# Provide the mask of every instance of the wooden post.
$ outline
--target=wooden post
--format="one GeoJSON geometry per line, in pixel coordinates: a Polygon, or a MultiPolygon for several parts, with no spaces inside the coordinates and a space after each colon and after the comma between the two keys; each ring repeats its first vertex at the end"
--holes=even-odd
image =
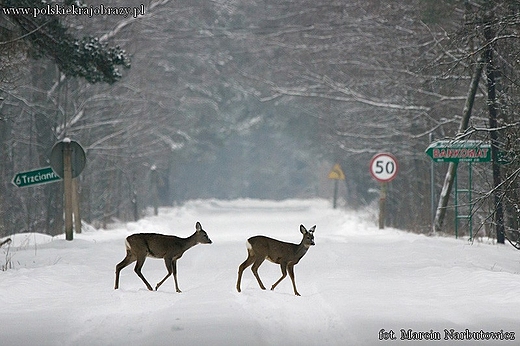
{"type": "Polygon", "coordinates": [[[72,181],[72,209],[74,221],[74,229],[76,233],[81,233],[81,219],[79,201],[78,180],[77,178],[73,178],[72,181]]]}
{"type": "Polygon", "coordinates": [[[151,177],[152,201],[154,209],[154,215],[158,215],[158,206],[159,202],[158,193],[158,174],[155,165],[152,165],[151,170],[151,177]]]}
{"type": "Polygon", "coordinates": [[[334,181],[334,187],[333,204],[333,208],[336,209],[337,207],[337,202],[338,186],[338,181],[336,178],[334,181]]]}
{"type": "Polygon", "coordinates": [[[71,149],[70,140],[64,138],[63,143],[65,143],[63,151],[63,164],[64,178],[63,176],[64,184],[64,203],[65,225],[65,230],[66,240],[73,241],[73,233],[72,200],[72,194],[73,190],[72,183],[72,177],[71,154],[72,150],[71,149]]]}
{"type": "Polygon", "coordinates": [[[385,227],[386,206],[387,188],[387,182],[381,182],[380,198],[379,203],[379,229],[384,229],[385,227]]]}
{"type": "Polygon", "coordinates": [[[135,186],[132,192],[132,199],[133,211],[134,221],[138,221],[139,219],[139,213],[137,201],[137,192],[135,188],[135,186]]]}

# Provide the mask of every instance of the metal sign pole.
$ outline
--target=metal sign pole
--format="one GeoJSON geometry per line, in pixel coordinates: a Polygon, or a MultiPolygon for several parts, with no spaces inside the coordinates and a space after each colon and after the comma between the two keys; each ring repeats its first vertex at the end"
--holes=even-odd
{"type": "Polygon", "coordinates": [[[459,192],[458,188],[458,184],[457,171],[455,171],[454,180],[454,201],[455,223],[455,237],[457,240],[458,236],[458,222],[459,218],[458,211],[458,192],[459,192]]]}
{"type": "Polygon", "coordinates": [[[472,163],[470,162],[468,163],[469,169],[468,167],[469,170],[468,175],[469,173],[468,181],[469,179],[468,186],[468,199],[469,209],[468,220],[469,226],[468,224],[469,229],[470,239],[468,240],[472,241],[473,239],[473,226],[472,217],[473,212],[472,191],[472,163]]]}
{"type": "MultiPolygon", "coordinates": [[[[434,161],[432,160],[430,164],[430,195],[431,215],[432,229],[434,229],[433,224],[434,226],[436,209],[435,200],[435,170],[434,161]]],[[[433,143],[434,139],[434,137],[433,133],[430,133],[429,137],[430,143],[433,143]]]]}

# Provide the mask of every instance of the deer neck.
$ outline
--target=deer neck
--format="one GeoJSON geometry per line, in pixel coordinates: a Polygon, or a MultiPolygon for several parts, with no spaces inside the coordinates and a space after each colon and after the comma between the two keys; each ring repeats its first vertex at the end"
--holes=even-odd
{"type": "Polygon", "coordinates": [[[298,246],[295,254],[298,259],[298,260],[302,258],[306,253],[309,248],[309,246],[305,245],[302,241],[298,246]]]}
{"type": "Polygon", "coordinates": [[[185,251],[194,246],[198,243],[196,239],[196,232],[190,236],[186,238],[184,238],[183,250],[185,251]]]}

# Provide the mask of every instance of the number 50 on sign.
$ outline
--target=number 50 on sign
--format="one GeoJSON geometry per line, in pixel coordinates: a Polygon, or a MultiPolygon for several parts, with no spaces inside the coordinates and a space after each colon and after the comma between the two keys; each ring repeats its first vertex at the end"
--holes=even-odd
{"type": "Polygon", "coordinates": [[[398,169],[397,160],[392,154],[388,153],[380,153],[375,155],[372,159],[370,163],[370,172],[373,177],[377,180],[381,182],[388,182],[394,179],[397,173],[398,169]]]}

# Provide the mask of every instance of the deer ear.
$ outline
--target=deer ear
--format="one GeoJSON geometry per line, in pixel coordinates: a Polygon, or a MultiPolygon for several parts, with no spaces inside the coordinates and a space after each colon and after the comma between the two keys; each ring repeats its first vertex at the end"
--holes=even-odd
{"type": "Polygon", "coordinates": [[[316,225],[315,225],[307,231],[310,233],[314,233],[315,229],[316,229],[316,225]]]}
{"type": "Polygon", "coordinates": [[[202,230],[202,226],[201,226],[200,222],[197,222],[195,226],[197,231],[198,231],[202,230]]]}
{"type": "Polygon", "coordinates": [[[307,230],[303,225],[302,223],[300,226],[300,231],[303,235],[304,234],[308,232],[307,230]]]}

